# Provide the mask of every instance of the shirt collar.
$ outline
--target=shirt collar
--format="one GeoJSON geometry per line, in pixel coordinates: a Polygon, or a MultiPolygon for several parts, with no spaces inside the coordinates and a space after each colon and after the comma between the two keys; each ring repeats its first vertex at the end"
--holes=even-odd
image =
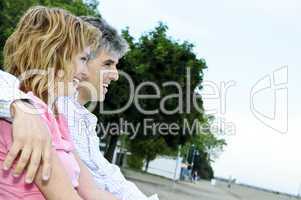
{"type": "Polygon", "coordinates": [[[57,99],[58,111],[66,115],[67,113],[69,121],[70,115],[76,115],[75,118],[76,119],[83,119],[89,123],[89,124],[94,125],[96,126],[97,122],[97,117],[77,101],[74,97],[70,96],[62,96],[57,99]]]}

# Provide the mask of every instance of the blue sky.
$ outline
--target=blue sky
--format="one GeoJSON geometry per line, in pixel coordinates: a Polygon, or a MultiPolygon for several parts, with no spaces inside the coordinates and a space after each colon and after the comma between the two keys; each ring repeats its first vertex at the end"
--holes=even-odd
{"type": "MultiPolygon", "coordinates": [[[[244,1],[236,0],[217,0],[211,1],[197,0],[188,0],[184,1],[176,0],[101,0],[99,9],[108,22],[120,30],[129,25],[130,32],[136,37],[151,30],[161,21],[165,22],[169,27],[169,35],[176,39],[189,41],[195,44],[195,53],[206,60],[208,67],[205,73],[205,79],[218,85],[222,82],[235,81],[235,86],[230,88],[226,97],[226,113],[219,112],[215,115],[235,125],[236,129],[235,135],[226,136],[229,144],[214,165],[217,176],[227,177],[231,175],[241,182],[270,189],[296,194],[301,186],[301,144],[301,128],[300,124],[301,116],[301,97],[298,82],[300,86],[301,62],[301,28],[300,24],[301,18],[301,2],[297,0],[248,0],[244,1]],[[270,75],[283,66],[287,66],[288,74],[288,83],[281,86],[283,90],[278,93],[274,93],[276,87],[272,85],[270,90],[266,90],[256,95],[254,102],[256,109],[267,115],[271,115],[275,112],[280,116],[279,121],[271,122],[277,127],[285,126],[285,99],[285,89],[288,88],[288,132],[284,135],[272,129],[255,117],[250,108],[250,96],[251,88],[261,79],[267,75],[270,75]]],[[[208,98],[205,102],[207,108],[218,107],[219,102],[208,98]]],[[[278,75],[281,80],[286,78],[284,69],[278,75]]],[[[269,76],[272,82],[274,76],[269,76]]]]}

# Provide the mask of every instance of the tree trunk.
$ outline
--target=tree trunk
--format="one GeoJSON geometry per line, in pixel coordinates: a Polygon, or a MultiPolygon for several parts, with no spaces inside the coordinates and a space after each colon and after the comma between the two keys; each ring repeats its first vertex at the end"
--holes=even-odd
{"type": "Polygon", "coordinates": [[[112,162],[114,154],[117,144],[118,140],[118,136],[116,135],[112,135],[110,136],[109,145],[106,151],[104,156],[105,156],[106,159],[110,162],[112,162]]]}
{"type": "Polygon", "coordinates": [[[147,158],[146,161],[145,172],[147,172],[149,167],[150,160],[147,158]]]}

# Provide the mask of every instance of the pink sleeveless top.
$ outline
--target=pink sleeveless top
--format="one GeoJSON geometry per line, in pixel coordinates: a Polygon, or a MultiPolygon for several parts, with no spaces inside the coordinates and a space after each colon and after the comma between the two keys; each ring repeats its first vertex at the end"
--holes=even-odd
{"type": "MultiPolygon", "coordinates": [[[[74,146],[70,137],[69,132],[67,126],[67,122],[64,117],[60,115],[57,117],[55,117],[46,104],[36,97],[31,93],[27,94],[37,107],[39,107],[41,115],[44,121],[48,127],[52,137],[53,147],[56,151],[59,157],[69,176],[73,186],[77,187],[79,183],[78,182],[80,170],[79,166],[75,158],[72,153],[74,146]]],[[[15,178],[12,176],[14,165],[11,170],[7,171],[0,169],[0,200],[43,200],[45,199],[35,184],[25,184],[25,176],[24,172],[19,178],[15,178]]],[[[3,166],[3,162],[12,144],[12,140],[11,125],[9,122],[0,119],[0,166],[3,166]]],[[[28,123],[32,123],[29,120],[28,123]]]]}

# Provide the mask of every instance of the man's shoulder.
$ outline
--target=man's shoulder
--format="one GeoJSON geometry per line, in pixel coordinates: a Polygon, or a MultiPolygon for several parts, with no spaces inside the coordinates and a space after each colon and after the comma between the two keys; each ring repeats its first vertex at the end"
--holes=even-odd
{"type": "Polygon", "coordinates": [[[83,121],[87,121],[85,122],[91,124],[96,124],[97,122],[97,117],[89,111],[82,105],[73,97],[67,96],[63,97],[59,97],[57,100],[57,104],[59,113],[63,114],[67,119],[68,120],[68,124],[73,125],[80,123],[83,121]]]}
{"type": "Polygon", "coordinates": [[[58,97],[56,102],[58,110],[59,113],[65,115],[65,116],[68,120],[69,121],[71,117],[75,119],[76,118],[82,115],[78,107],[75,103],[76,103],[73,99],[72,97],[68,96],[60,96],[62,97],[58,97]]]}

